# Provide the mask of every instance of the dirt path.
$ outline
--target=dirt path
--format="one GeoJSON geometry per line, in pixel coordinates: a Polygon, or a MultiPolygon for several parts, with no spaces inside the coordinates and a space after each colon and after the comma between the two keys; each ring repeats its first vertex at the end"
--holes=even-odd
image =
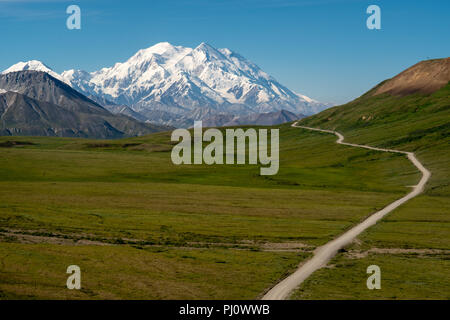
{"type": "Polygon", "coordinates": [[[348,143],[343,142],[344,136],[336,131],[326,130],[301,126],[297,126],[297,121],[291,126],[305,129],[335,134],[338,138],[337,143],[339,144],[368,149],[387,152],[400,153],[407,155],[408,159],[422,172],[422,177],[417,185],[413,186],[413,190],[403,197],[391,203],[381,210],[376,212],[362,222],[335,239],[316,249],[312,258],[302,265],[292,274],[277,284],[263,296],[262,300],[280,300],[287,299],[298,286],[315,271],[325,266],[331,258],[335,256],[338,250],[349,244],[361,233],[368,228],[375,224],[386,215],[404,203],[421,193],[431,174],[415,157],[414,153],[390,149],[386,149],[348,143]]]}

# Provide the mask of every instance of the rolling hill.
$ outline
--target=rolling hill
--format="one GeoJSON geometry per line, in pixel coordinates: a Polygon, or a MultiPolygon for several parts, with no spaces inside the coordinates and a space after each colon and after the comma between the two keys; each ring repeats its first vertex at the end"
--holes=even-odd
{"type": "Polygon", "coordinates": [[[331,108],[313,116],[300,120],[300,124],[310,126],[336,130],[344,133],[348,141],[382,147],[389,147],[416,152],[432,170],[433,174],[430,185],[434,191],[442,188],[449,194],[448,178],[450,171],[447,166],[450,161],[450,58],[422,61],[392,78],[384,81],[360,97],[351,102],[341,106],[331,108]]]}

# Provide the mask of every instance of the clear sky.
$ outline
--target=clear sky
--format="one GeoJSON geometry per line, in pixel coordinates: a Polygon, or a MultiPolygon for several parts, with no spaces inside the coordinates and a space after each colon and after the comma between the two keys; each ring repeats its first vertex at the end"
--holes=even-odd
{"type": "Polygon", "coordinates": [[[295,91],[325,102],[343,103],[360,95],[381,81],[392,76],[420,60],[450,56],[450,0],[388,0],[384,1],[342,0],[157,0],[136,1],[93,0],[75,1],[53,0],[0,0],[0,71],[17,62],[35,59],[40,60],[58,72],[72,68],[92,71],[126,60],[138,50],[165,40],[175,45],[194,47],[202,42],[206,42],[217,48],[227,47],[254,62],[284,85],[295,91]],[[81,30],[67,30],[66,25],[66,7],[75,3],[81,7],[82,21],[81,30]],[[381,9],[381,30],[369,30],[366,26],[366,7],[376,3],[381,9]]]}

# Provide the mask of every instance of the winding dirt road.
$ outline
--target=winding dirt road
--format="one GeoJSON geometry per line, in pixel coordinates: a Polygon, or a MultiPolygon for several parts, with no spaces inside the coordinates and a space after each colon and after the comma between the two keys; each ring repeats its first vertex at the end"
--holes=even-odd
{"type": "Polygon", "coordinates": [[[297,126],[297,121],[291,126],[305,129],[335,134],[338,138],[337,143],[339,144],[362,148],[380,151],[405,154],[408,158],[422,173],[422,177],[417,185],[413,187],[412,191],[403,197],[391,203],[381,210],[376,212],[362,222],[335,239],[316,249],[312,258],[302,265],[292,274],[280,282],[271,289],[263,296],[262,300],[280,300],[287,299],[298,286],[315,271],[325,266],[331,258],[335,256],[338,250],[349,244],[361,233],[368,228],[375,224],[386,215],[404,203],[421,193],[431,174],[415,157],[414,153],[390,149],[386,149],[348,143],[343,142],[344,136],[336,131],[326,130],[302,126],[297,126]]]}

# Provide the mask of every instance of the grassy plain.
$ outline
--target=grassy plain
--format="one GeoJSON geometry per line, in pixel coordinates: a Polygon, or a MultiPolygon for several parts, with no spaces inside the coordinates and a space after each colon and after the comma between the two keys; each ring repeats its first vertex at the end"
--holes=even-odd
{"type": "Polygon", "coordinates": [[[335,145],[333,136],[292,128],[286,123],[280,127],[280,170],[276,176],[259,176],[259,165],[188,165],[174,166],[170,159],[170,133],[158,133],[143,137],[109,141],[32,137],[0,137],[0,294],[2,298],[197,298],[256,298],[310,255],[314,248],[330,240],[373,212],[406,193],[419,177],[414,167],[402,156],[335,145]],[[79,264],[82,269],[82,290],[75,293],[65,289],[65,268],[70,264],[79,264]]]}

